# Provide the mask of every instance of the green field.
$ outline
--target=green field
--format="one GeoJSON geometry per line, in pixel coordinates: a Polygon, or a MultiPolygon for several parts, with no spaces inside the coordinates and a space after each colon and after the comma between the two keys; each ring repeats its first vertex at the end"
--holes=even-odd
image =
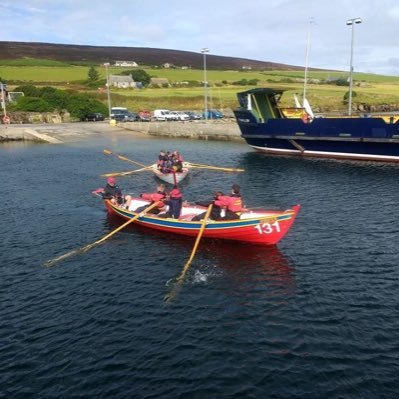
{"type": "MultiPolygon", "coordinates": [[[[303,92],[303,71],[229,71],[207,70],[207,78],[209,85],[209,107],[224,109],[234,108],[236,104],[236,93],[254,87],[273,87],[288,90],[282,100],[282,106],[293,106],[293,94],[303,92]],[[242,86],[232,84],[243,79],[258,79],[257,86],[242,86]]],[[[75,90],[96,93],[97,97],[106,102],[106,94],[97,90],[89,89],[85,85],[88,75],[89,65],[75,66],[55,61],[41,60],[16,60],[14,61],[1,61],[0,68],[0,77],[7,82],[10,90],[19,85],[28,84],[39,86],[48,85],[65,89],[70,88],[75,90]]],[[[139,90],[111,88],[111,97],[113,105],[126,106],[135,110],[144,108],[151,109],[159,108],[182,109],[202,109],[204,100],[204,91],[203,87],[186,88],[171,87],[167,88],[147,88],[139,90]]],[[[354,77],[356,97],[353,98],[353,102],[374,105],[388,104],[399,109],[399,77],[384,76],[371,74],[355,73],[354,77]]],[[[347,78],[348,72],[326,71],[317,71],[309,70],[308,75],[309,83],[307,87],[307,96],[313,107],[321,112],[346,109],[342,98],[349,88],[345,86],[340,86],[329,84],[321,84],[317,82],[329,78],[347,78]]],[[[154,69],[142,67],[151,77],[167,78],[172,85],[187,81],[193,81],[202,82],[204,78],[204,70],[189,69],[185,70],[177,69],[154,69]]],[[[124,68],[116,67],[109,67],[109,74],[120,74],[124,68]]],[[[105,79],[105,67],[96,68],[102,79],[105,79]]]]}

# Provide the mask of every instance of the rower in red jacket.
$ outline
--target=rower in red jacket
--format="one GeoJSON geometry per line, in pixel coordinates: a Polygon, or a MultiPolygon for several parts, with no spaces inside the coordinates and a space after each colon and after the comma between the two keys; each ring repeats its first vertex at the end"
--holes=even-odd
{"type": "MultiPolygon", "coordinates": [[[[163,201],[166,197],[165,189],[165,185],[160,183],[157,187],[157,192],[151,193],[144,193],[140,194],[140,197],[146,200],[151,201],[151,204],[158,202],[158,206],[149,211],[149,213],[157,214],[165,210],[165,205],[163,201]]],[[[147,208],[148,206],[149,205],[145,205],[141,207],[140,207],[135,210],[135,212],[140,212],[147,208]]]]}
{"type": "Polygon", "coordinates": [[[217,200],[214,201],[214,204],[224,209],[226,213],[223,219],[228,220],[240,219],[239,213],[244,209],[242,199],[240,192],[240,186],[237,184],[233,184],[232,191],[230,196],[219,196],[217,200]]]}

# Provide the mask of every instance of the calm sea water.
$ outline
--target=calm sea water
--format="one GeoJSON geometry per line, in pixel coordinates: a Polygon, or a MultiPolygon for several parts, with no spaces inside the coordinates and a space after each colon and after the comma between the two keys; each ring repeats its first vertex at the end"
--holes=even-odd
{"type": "MultiPolygon", "coordinates": [[[[399,396],[399,277],[398,166],[375,164],[272,158],[255,153],[244,144],[111,136],[57,146],[12,144],[0,146],[0,177],[2,182],[0,278],[0,397],[14,398],[394,398],[399,396]],[[247,206],[286,208],[299,202],[302,206],[301,213],[290,232],[276,248],[262,248],[209,241],[202,242],[184,283],[172,301],[165,303],[164,298],[190,255],[194,240],[149,232],[133,226],[86,253],[69,259],[50,268],[42,267],[45,261],[99,239],[116,227],[107,217],[100,200],[89,193],[104,184],[100,173],[130,170],[132,165],[102,154],[105,147],[146,164],[152,164],[160,149],[179,149],[188,161],[245,168],[245,174],[233,174],[197,170],[182,186],[186,200],[207,199],[217,189],[228,191],[233,182],[241,184],[247,206]]],[[[137,193],[152,190],[157,183],[151,175],[143,173],[118,180],[125,192],[137,193]]]]}

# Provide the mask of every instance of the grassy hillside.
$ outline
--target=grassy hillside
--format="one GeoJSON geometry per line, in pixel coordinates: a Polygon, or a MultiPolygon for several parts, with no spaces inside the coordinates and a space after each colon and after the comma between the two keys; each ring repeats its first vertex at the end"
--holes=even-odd
{"type": "MultiPolygon", "coordinates": [[[[78,45],[26,42],[18,42],[0,41],[0,61],[33,59],[40,60],[49,60],[69,63],[75,65],[103,64],[104,62],[108,62],[112,64],[117,60],[125,60],[134,61],[140,65],[147,65],[160,66],[167,62],[179,67],[185,66],[199,69],[202,67],[203,59],[201,52],[193,52],[169,49],[146,48],[140,47],[122,47],[78,45]]],[[[209,53],[207,56],[207,61],[208,69],[217,69],[221,70],[232,69],[240,69],[244,66],[249,66],[254,69],[264,70],[283,69],[292,70],[299,67],[294,66],[263,61],[253,60],[243,58],[220,56],[209,53]]]]}
{"type": "MultiPolygon", "coordinates": [[[[19,59],[12,61],[0,61],[0,77],[8,83],[9,89],[22,84],[47,85],[93,93],[102,101],[107,102],[106,93],[96,89],[90,89],[85,85],[88,75],[89,66],[71,65],[65,62],[49,60],[19,59]]],[[[303,89],[303,70],[252,70],[248,71],[226,70],[207,70],[207,78],[210,86],[209,91],[209,101],[210,107],[226,109],[237,106],[236,93],[253,87],[235,85],[232,83],[245,79],[259,79],[257,87],[269,86],[282,88],[288,90],[283,99],[283,106],[293,106],[293,93],[301,93],[303,89]]],[[[154,109],[159,108],[182,109],[201,109],[203,105],[204,91],[202,87],[190,88],[169,87],[171,88],[148,88],[140,90],[111,88],[112,104],[122,106],[126,106],[134,110],[143,108],[154,109]]],[[[361,88],[355,85],[354,90],[357,94],[352,103],[380,106],[386,104],[399,110],[399,77],[393,77],[370,74],[354,73],[355,84],[361,84],[361,88]]],[[[329,78],[347,78],[347,72],[327,71],[312,71],[308,72],[309,82],[307,89],[308,98],[313,107],[321,112],[345,110],[346,106],[342,100],[349,87],[329,84],[319,84],[315,82],[329,78]]],[[[203,69],[170,69],[143,67],[150,76],[166,78],[173,84],[190,80],[201,82],[203,78],[203,69]]],[[[109,67],[109,74],[120,74],[124,68],[116,67],[109,67]]],[[[104,82],[105,79],[105,68],[98,65],[97,69],[104,82]]]]}

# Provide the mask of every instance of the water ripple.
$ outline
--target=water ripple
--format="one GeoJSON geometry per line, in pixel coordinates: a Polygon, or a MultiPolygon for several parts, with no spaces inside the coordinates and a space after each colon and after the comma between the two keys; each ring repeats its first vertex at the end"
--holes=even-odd
{"type": "MultiPolygon", "coordinates": [[[[395,238],[399,230],[395,212],[398,196],[397,167],[388,165],[265,157],[250,151],[245,145],[117,136],[102,141],[69,146],[24,146],[0,149],[0,176],[9,183],[14,202],[7,199],[0,214],[2,220],[0,261],[2,306],[0,310],[0,397],[13,398],[80,398],[234,398],[393,398],[398,393],[399,341],[398,301],[399,291],[398,252],[395,238]],[[145,163],[154,158],[154,148],[178,147],[187,159],[204,163],[245,167],[246,174],[230,175],[198,171],[182,187],[185,197],[206,199],[215,189],[227,190],[234,181],[242,186],[246,203],[252,206],[289,207],[298,202],[303,206],[294,227],[278,247],[266,248],[204,240],[180,290],[170,303],[163,302],[192,251],[193,239],[159,234],[132,227],[86,253],[72,258],[51,268],[42,268],[43,262],[94,241],[108,233],[113,227],[97,198],[90,197],[90,191],[103,183],[98,174],[124,168],[118,160],[103,158],[102,149],[110,148],[145,163]]],[[[146,174],[120,181],[124,190],[141,192],[156,184],[146,174]]]]}

